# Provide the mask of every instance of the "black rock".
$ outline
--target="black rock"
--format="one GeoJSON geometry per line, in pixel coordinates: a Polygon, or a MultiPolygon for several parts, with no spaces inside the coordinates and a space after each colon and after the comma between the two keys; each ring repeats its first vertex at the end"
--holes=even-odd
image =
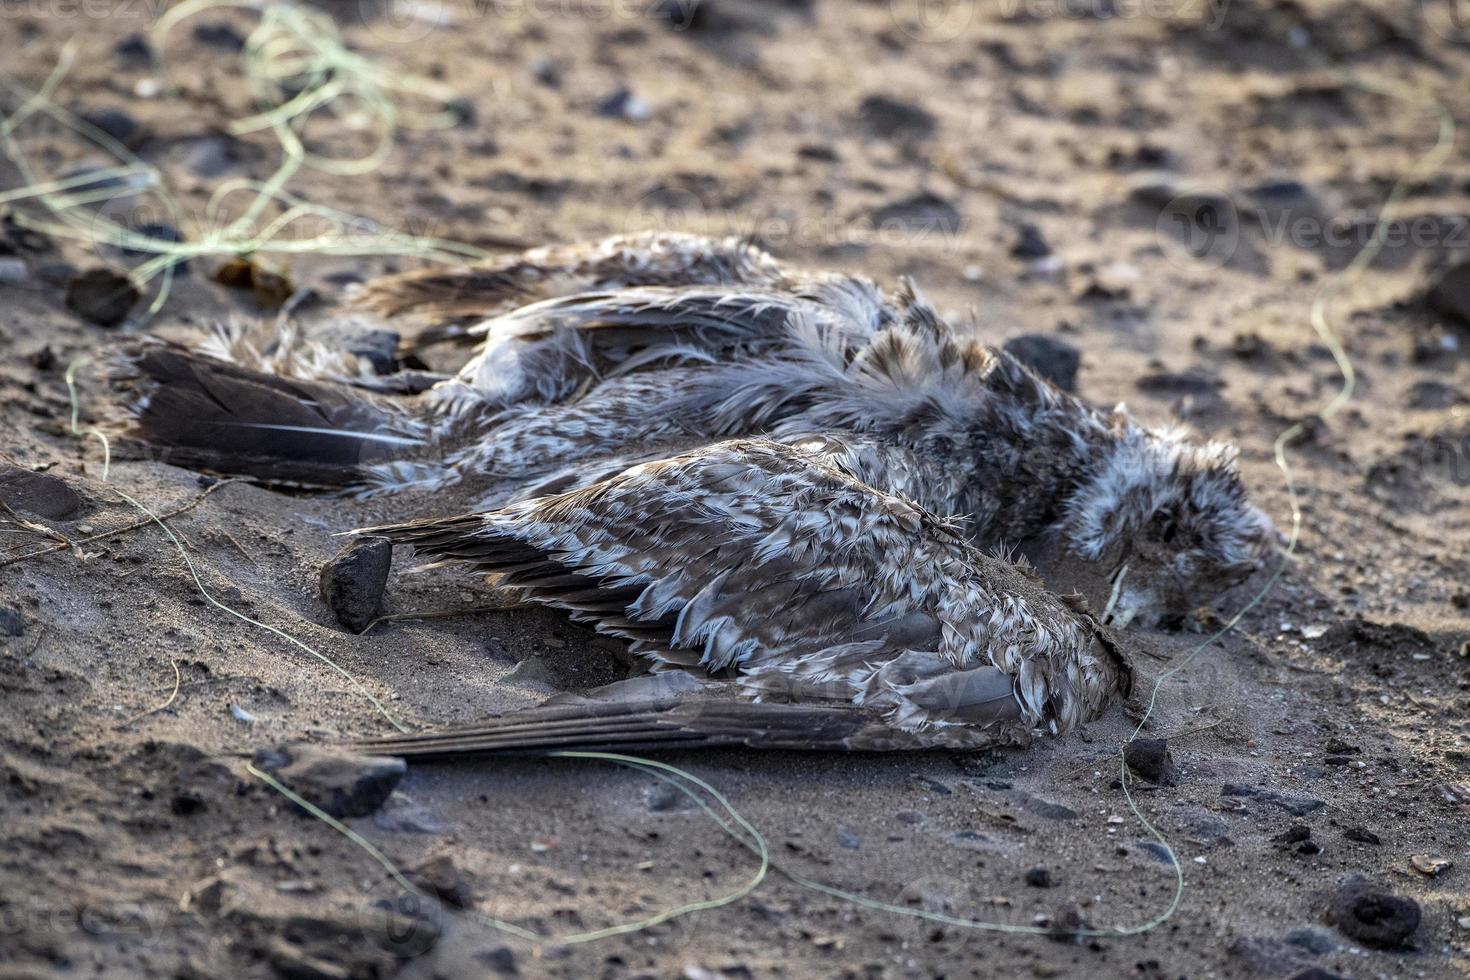
{"type": "Polygon", "coordinates": [[[1379,836],[1365,829],[1356,827],[1350,827],[1342,831],[1343,838],[1350,841],[1370,845],[1381,845],[1382,841],[1379,836]]]}
{"type": "Polygon", "coordinates": [[[1439,272],[1432,281],[1427,296],[1429,304],[1438,312],[1464,325],[1470,325],[1470,259],[1449,266],[1439,272]]]}
{"type": "Polygon", "coordinates": [[[392,544],[386,537],[365,537],[352,540],[323,567],[319,581],[321,596],[343,627],[355,633],[363,632],[376,614],[386,585],[392,558],[392,544]]]}
{"type": "Polygon", "coordinates": [[[1299,824],[1291,827],[1282,833],[1275,835],[1272,839],[1273,843],[1283,846],[1288,846],[1301,843],[1309,840],[1311,836],[1311,828],[1305,825],[1299,824]]]}
{"type": "Polygon", "coordinates": [[[127,148],[135,148],[147,139],[147,130],[130,114],[121,108],[101,108],[85,113],[81,118],[127,148]]]}
{"type": "Polygon", "coordinates": [[[24,635],[25,629],[25,624],[23,616],[18,610],[8,607],[0,607],[0,636],[7,637],[20,637],[24,635]]]}
{"type": "Polygon", "coordinates": [[[867,130],[874,135],[885,139],[906,140],[923,138],[932,135],[938,126],[934,116],[919,106],[882,95],[874,94],[864,98],[858,109],[858,117],[867,130]]]}
{"type": "Polygon", "coordinates": [[[87,499],[62,478],[45,473],[40,473],[6,463],[0,463],[0,498],[9,507],[48,519],[66,519],[87,506],[87,499]]]}
{"type": "Polygon", "coordinates": [[[197,25],[193,31],[193,38],[201,44],[231,52],[238,52],[244,49],[245,40],[235,28],[228,23],[218,22],[210,22],[197,25]]]}
{"type": "MultiPolygon", "coordinates": [[[[140,236],[164,242],[179,243],[185,241],[182,233],[172,225],[161,223],[143,223],[129,230],[140,236]]],[[[119,252],[126,257],[147,259],[155,257],[161,253],[148,249],[119,248],[119,252]]],[[[176,273],[186,272],[188,268],[188,261],[178,262],[174,267],[176,273]]]]}
{"type": "Polygon", "coordinates": [[[873,225],[881,231],[899,231],[909,234],[918,235],[940,233],[953,235],[963,227],[963,217],[955,206],[945,199],[929,192],[920,193],[873,210],[871,217],[873,225]]]}
{"type": "Polygon", "coordinates": [[[494,949],[474,954],[474,958],[487,966],[497,974],[503,976],[514,976],[519,974],[518,962],[517,957],[513,950],[506,946],[502,946],[494,949]]]}
{"type": "Polygon", "coordinates": [[[150,64],[152,60],[152,50],[145,35],[137,32],[124,37],[114,44],[113,51],[115,57],[126,65],[133,66],[150,64]]]}
{"type": "Polygon", "coordinates": [[[1124,748],[1124,759],[1129,769],[1142,778],[1159,785],[1175,785],[1176,781],[1173,762],[1166,739],[1136,739],[1127,743],[1124,748]]]}
{"type": "Polygon", "coordinates": [[[1038,888],[1049,888],[1054,886],[1055,882],[1049,870],[1043,867],[1037,867],[1028,870],[1025,874],[1024,879],[1027,885],[1038,888]]]}
{"type": "Polygon", "coordinates": [[[1025,260],[1033,260],[1043,258],[1052,254],[1052,250],[1038,228],[1030,223],[1022,222],[1018,228],[1018,237],[1011,249],[1010,253],[1013,257],[1025,260]]]}
{"type": "Polygon", "coordinates": [[[1401,948],[1419,927],[1422,912],[1417,902],[1376,889],[1359,878],[1344,885],[1332,899],[1326,914],[1327,922],[1348,937],[1368,946],[1383,949],[1401,948]]]}
{"type": "Polygon", "coordinates": [[[1039,334],[1028,334],[1009,339],[1003,346],[1004,350],[1060,389],[1069,392],[1075,391],[1077,374],[1080,366],[1081,355],[1079,350],[1072,345],[1047,335],[1039,334]]]}
{"type": "Polygon", "coordinates": [[[94,268],[79,274],[68,283],[65,298],[67,307],[87,321],[103,327],[115,327],[122,323],[141,295],[128,277],[106,268],[94,268]]]}
{"type": "Polygon", "coordinates": [[[283,784],[331,816],[339,819],[366,816],[378,809],[388,798],[407,770],[405,762],[397,758],[361,755],[304,744],[295,744],[262,749],[255,754],[255,766],[274,773],[283,784]]]}

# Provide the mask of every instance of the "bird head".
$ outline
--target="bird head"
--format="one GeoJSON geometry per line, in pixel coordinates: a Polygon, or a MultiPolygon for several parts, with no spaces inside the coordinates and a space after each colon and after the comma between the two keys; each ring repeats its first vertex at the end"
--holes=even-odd
{"type": "Polygon", "coordinates": [[[1255,572],[1274,551],[1280,538],[1266,514],[1249,502],[1235,463],[1236,451],[1223,443],[1190,443],[1178,430],[1146,431],[1119,410],[1112,415],[1116,439],[1108,454],[1067,502],[1062,527],[1062,543],[1067,551],[1092,563],[1106,575],[1095,598],[1103,602],[1104,619],[1117,626],[1166,624],[1211,601],[1255,572]]]}

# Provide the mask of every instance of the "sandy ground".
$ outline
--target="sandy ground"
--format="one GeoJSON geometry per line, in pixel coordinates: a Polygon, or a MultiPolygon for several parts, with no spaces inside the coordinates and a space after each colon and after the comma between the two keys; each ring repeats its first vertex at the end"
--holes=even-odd
{"type": "MultiPolygon", "coordinates": [[[[638,933],[581,946],[539,948],[434,908],[398,910],[399,891],[364,852],[325,826],[296,815],[243,768],[259,745],[383,732],[382,719],[348,682],[273,635],[204,603],[175,549],[155,526],[0,569],[0,977],[746,977],[1237,976],[1454,977],[1470,969],[1470,714],[1470,559],[1470,330],[1424,298],[1439,269],[1470,252],[1470,172],[1459,155],[1411,184],[1402,214],[1421,221],[1331,310],[1360,373],[1358,400],[1293,451],[1304,520],[1298,563],[1233,632],[1164,687],[1150,730],[1171,737],[1178,785],[1143,789],[1139,804],[1180,852],[1187,888],[1173,918],[1147,934],[1074,942],[944,927],[857,907],[773,876],[748,898],[638,933]],[[1402,949],[1376,950],[1328,925],[1328,908],[1354,876],[1421,905],[1423,920],[1402,949]],[[1414,869],[1415,854],[1454,863],[1435,877],[1414,869]]],[[[1289,504],[1270,444],[1335,390],[1339,373],[1306,319],[1311,293],[1356,252],[1384,195],[1436,136],[1427,108],[1356,90],[1324,65],[1404,84],[1470,119],[1469,51],[1438,3],[1113,4],[715,3],[685,31],[615,3],[489,4],[447,0],[451,25],[344,3],[333,8],[352,43],[388,63],[444,79],[471,101],[474,119],[446,133],[409,134],[370,178],[297,177],[300,194],[393,226],[465,241],[582,239],[652,226],[755,234],[786,260],[909,277],[988,338],[1046,333],[1080,349],[1082,394],[1236,443],[1256,499],[1285,525],[1289,504]],[[1038,229],[1049,255],[1013,256],[1024,223],[1038,229]],[[1189,252],[1199,199],[1224,210],[1189,252]],[[626,87],[621,114],[598,108],[626,87]]],[[[1174,875],[1115,788],[1117,748],[1133,723],[1117,710],[1074,738],[998,755],[858,758],[723,753],[673,758],[727,794],[793,871],[885,901],[1020,926],[1079,915],[1096,927],[1145,923],[1168,907],[1174,875]]],[[[479,911],[552,934],[599,928],[740,887],[754,859],[649,777],[595,763],[545,760],[412,769],[384,810],[351,826],[403,867],[448,854],[479,911]]],[[[362,638],[343,633],[316,595],[316,574],[348,527],[452,508],[453,499],[346,502],[230,484],[172,521],[219,598],[333,656],[399,715],[421,723],[467,720],[622,676],[617,646],[547,614],[502,613],[384,623],[362,638]]],[[[74,34],[82,54],[57,99],[79,110],[125,110],[138,153],[164,168],[195,223],[219,180],[270,173],[270,141],[220,144],[221,120],[250,109],[230,48],[250,19],[216,11],[183,26],[170,49],[177,99],[138,97],[151,68],[117,43],[148,26],[148,4],[7,6],[0,25],[6,75],[35,87],[74,34]]],[[[200,493],[198,475],[152,461],[120,461],[102,484],[98,447],[67,435],[64,365],[113,339],[64,306],[69,270],[118,261],[114,253],[39,242],[8,229],[5,245],[24,272],[0,284],[0,399],[6,460],[63,479],[83,499],[63,516],[14,514],[77,539],[137,520],[112,487],[168,511],[200,493]]],[[[199,261],[157,322],[160,330],[253,311],[251,302],[206,281],[199,261]]],[[[389,614],[482,604],[478,583],[440,573],[393,578],[389,614]]],[[[1133,631],[1129,643],[1152,676],[1245,602],[1246,590],[1179,633],[1133,631]]],[[[346,283],[396,266],[382,259],[297,261],[291,273],[334,302],[346,283]]],[[[96,151],[38,133],[36,159],[52,174],[97,161],[96,151]]],[[[1,562],[49,541],[4,522],[1,562]]]]}

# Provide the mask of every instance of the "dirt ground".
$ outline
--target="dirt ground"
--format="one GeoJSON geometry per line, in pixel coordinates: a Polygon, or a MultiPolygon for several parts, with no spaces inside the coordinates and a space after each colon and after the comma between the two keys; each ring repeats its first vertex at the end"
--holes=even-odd
{"type": "MultiPolygon", "coordinates": [[[[204,602],[178,553],[156,526],[12,564],[51,541],[22,520],[80,539],[138,520],[117,489],[168,512],[201,492],[199,475],[153,461],[119,461],[103,484],[99,446],[67,434],[66,365],[116,339],[63,302],[73,270],[122,261],[115,251],[39,239],[7,224],[0,289],[0,449],[9,463],[66,481],[39,500],[0,490],[0,674],[0,977],[1059,977],[1453,977],[1470,971],[1470,362],[1470,287],[1448,267],[1470,255],[1470,169],[1460,154],[1409,183],[1393,243],[1330,310],[1359,374],[1357,399],[1291,451],[1304,516],[1297,562],[1236,630],[1164,685],[1150,731],[1170,737],[1178,784],[1141,788],[1139,805],[1179,851],[1187,887],[1172,919],[1141,935],[1078,941],[950,928],[853,905],[772,876],[746,899],[585,946],[536,946],[437,907],[410,906],[369,855],[325,825],[299,816],[243,767],[260,745],[383,733],[383,720],[348,682],[275,635],[204,602]],[[1355,880],[1419,903],[1423,920],[1399,949],[1376,949],[1330,924],[1330,910],[1355,880]]],[[[755,235],[782,259],[916,282],[986,338],[1046,334],[1080,350],[1082,395],[1238,444],[1252,494],[1286,528],[1290,506],[1271,442],[1336,391],[1340,373],[1307,320],[1311,295],[1366,242],[1382,200],[1436,139],[1428,105],[1362,91],[1352,78],[1396,83],[1470,120],[1470,39],[1439,0],[1400,2],[807,2],[670,5],[575,1],[369,5],[330,6],[359,51],[460,89],[473,112],[448,132],[406,132],[378,172],[349,180],[304,170],[291,184],[299,195],[403,229],[472,243],[568,241],[657,226],[755,235]]],[[[988,756],[833,757],[718,753],[670,758],[720,789],[768,837],[776,861],[802,875],[887,902],[1016,925],[1083,920],[1097,927],[1143,924],[1168,908],[1174,874],[1117,789],[1117,751],[1133,722],[1117,709],[1076,737],[988,756]]],[[[590,761],[539,760],[412,768],[385,809],[350,826],[404,868],[448,854],[477,910],[553,935],[608,926],[739,888],[756,864],[702,814],[647,776],[590,761]]],[[[349,636],[317,597],[316,576],[347,528],[453,508],[453,498],[342,501],[230,483],[172,520],[212,594],[334,657],[395,713],[418,724],[467,720],[622,676],[618,646],[551,615],[520,612],[395,621],[349,636]]],[[[157,13],[148,3],[35,0],[0,15],[4,75],[35,89],[73,36],[80,56],[55,98],[80,112],[119,111],[108,123],[170,178],[194,237],[220,181],[272,171],[273,142],[223,138],[223,120],[251,111],[236,63],[250,15],[213,10],[181,25],[168,49],[175,95],[157,95],[133,36],[157,13]]],[[[253,301],[209,282],[198,259],[154,325],[161,330],[254,313],[253,301]]],[[[1127,638],[1147,677],[1186,654],[1265,582],[1261,577],[1177,633],[1132,630],[1127,638]]],[[[433,571],[390,581],[388,614],[484,604],[481,583],[433,571]]],[[[290,273],[335,304],[347,285],[410,260],[295,259],[290,273]]],[[[106,161],[52,129],[29,138],[47,175],[106,161]]]]}

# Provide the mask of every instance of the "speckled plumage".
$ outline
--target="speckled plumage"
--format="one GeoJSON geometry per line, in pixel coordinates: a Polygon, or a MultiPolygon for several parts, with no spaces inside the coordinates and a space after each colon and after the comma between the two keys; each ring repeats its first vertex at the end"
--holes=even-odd
{"type": "Polygon", "coordinates": [[[890,295],[858,276],[790,271],[746,242],[652,234],[546,249],[467,270],[418,272],[368,285],[362,301],[384,313],[484,318],[462,332],[479,347],[460,372],[414,398],[388,398],[359,386],[385,388],[350,358],[288,331],[258,343],[232,332],[216,337],[206,356],[152,341],[120,357],[112,378],[129,399],[132,437],[178,453],[185,463],[367,493],[431,491],[464,481],[479,488],[478,513],[373,529],[439,559],[470,562],[528,596],[623,638],[665,672],[682,667],[702,677],[693,691],[577,700],[459,730],[373,743],[377,749],[429,755],[573,745],[704,744],[865,749],[1016,744],[1038,731],[1062,733],[1104,710],[1128,685],[1128,666],[1081,601],[1060,599],[996,554],[1029,556],[1054,588],[1076,585],[1122,625],[1176,616],[1251,572],[1274,540],[1268,520],[1247,502],[1229,448],[1143,428],[1120,408],[1106,414],[1055,388],[1008,355],[957,333],[905,283],[890,295]]]}
{"type": "Polygon", "coordinates": [[[662,708],[618,709],[609,720],[604,706],[553,712],[547,730],[523,713],[471,729],[374,742],[374,750],[421,754],[521,749],[547,744],[613,744],[674,738],[712,744],[863,749],[1021,745],[1036,732],[1062,734],[1105,710],[1129,686],[1130,670],[1099,624],[1016,569],[977,550],[953,527],[905,497],[866,486],[842,465],[851,448],[831,438],[798,446],[766,441],[734,440],[632,468],[592,486],[472,515],[368,529],[431,556],[502,574],[504,585],[624,639],[663,669],[684,668],[733,680],[708,684],[699,701],[680,696],[662,708]],[[804,710],[824,722],[793,733],[791,724],[804,710]]]}

